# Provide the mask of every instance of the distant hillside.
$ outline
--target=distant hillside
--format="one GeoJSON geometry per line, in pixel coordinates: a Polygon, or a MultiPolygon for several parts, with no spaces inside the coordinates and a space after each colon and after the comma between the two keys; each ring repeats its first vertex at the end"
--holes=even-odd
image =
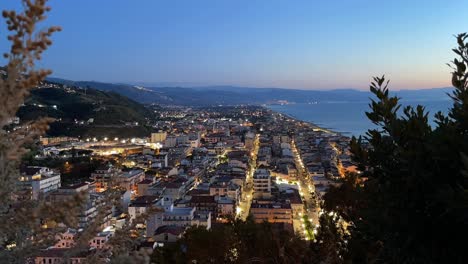
{"type": "Polygon", "coordinates": [[[118,93],[103,91],[89,88],[85,89],[67,86],[46,81],[37,89],[33,90],[17,114],[23,122],[47,116],[58,120],[51,127],[49,134],[58,135],[69,135],[74,136],[92,134],[100,130],[98,128],[112,127],[115,134],[118,134],[118,130],[141,130],[146,133],[145,129],[143,128],[150,116],[150,111],[141,104],[130,99],[118,93]]]}
{"type": "MultiPolygon", "coordinates": [[[[89,87],[106,91],[112,91],[126,96],[141,103],[147,103],[168,104],[198,106],[217,105],[221,104],[226,105],[249,104],[274,104],[284,100],[293,103],[326,102],[349,101],[354,101],[367,102],[371,96],[370,92],[351,89],[327,90],[307,90],[272,88],[257,88],[226,86],[214,86],[183,88],[181,87],[144,87],[125,84],[116,84],[96,82],[74,82],[66,80],[54,79],[54,80],[62,83],[71,84],[82,87],[89,87]]],[[[416,90],[405,90],[393,92],[405,100],[438,100],[449,97],[445,94],[451,89],[447,88],[434,88],[436,89],[416,90]]]]}
{"type": "Polygon", "coordinates": [[[173,103],[173,99],[168,97],[165,95],[156,91],[150,89],[146,89],[142,87],[124,84],[116,84],[106,83],[91,81],[73,81],[55,78],[49,78],[48,80],[54,82],[77,87],[86,88],[86,87],[96,89],[103,91],[109,91],[117,93],[123,95],[136,101],[142,103],[154,103],[169,104],[173,103]]]}

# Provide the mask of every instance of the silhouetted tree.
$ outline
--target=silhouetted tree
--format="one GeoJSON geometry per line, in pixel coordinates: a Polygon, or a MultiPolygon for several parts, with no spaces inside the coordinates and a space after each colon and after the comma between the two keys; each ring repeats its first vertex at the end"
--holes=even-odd
{"type": "Polygon", "coordinates": [[[387,80],[383,77],[376,77],[369,88],[377,99],[373,99],[370,105],[371,111],[365,114],[378,127],[369,130],[363,138],[352,138],[351,149],[354,160],[363,173],[357,179],[360,184],[353,186],[346,182],[341,188],[345,193],[334,192],[327,195],[326,205],[337,210],[354,223],[354,227],[350,228],[351,236],[345,260],[359,263],[466,263],[468,259],[464,241],[468,235],[468,195],[465,157],[468,152],[468,98],[467,79],[468,51],[467,34],[461,34],[457,36],[458,47],[453,51],[461,57],[453,61],[452,83],[455,88],[450,96],[453,100],[453,105],[447,116],[439,112],[435,116],[436,127],[429,126],[428,113],[422,105],[414,107],[408,106],[401,110],[399,98],[390,95],[387,80]]]}
{"type": "MultiPolygon", "coordinates": [[[[41,59],[43,54],[52,43],[51,36],[61,28],[55,26],[38,29],[39,24],[46,19],[46,14],[51,9],[47,5],[47,0],[20,0],[22,8],[20,12],[12,10],[3,10],[2,15],[7,26],[7,38],[10,43],[8,51],[3,54],[7,66],[1,67],[0,86],[0,245],[0,263],[29,263],[38,250],[44,249],[56,243],[57,235],[61,233],[68,227],[77,227],[80,208],[85,201],[85,195],[81,193],[63,201],[53,203],[44,199],[35,200],[23,199],[23,195],[18,195],[19,168],[22,156],[26,154],[39,136],[44,134],[51,120],[50,118],[43,118],[24,123],[14,131],[6,129],[25,99],[52,71],[37,68],[37,62],[41,59]]],[[[82,231],[76,241],[76,247],[70,250],[89,249],[88,241],[100,231],[103,220],[111,209],[115,202],[119,200],[118,189],[112,189],[102,198],[107,202],[100,206],[94,221],[82,231]]],[[[112,261],[124,263],[144,263],[149,262],[149,257],[139,253],[131,254],[132,248],[125,248],[118,243],[130,234],[119,230],[114,236],[112,261]]],[[[105,259],[93,254],[89,263],[97,263],[105,259]]]]}
{"type": "Polygon", "coordinates": [[[333,212],[322,214],[319,219],[319,224],[316,237],[309,247],[309,255],[310,263],[325,264],[323,263],[332,264],[336,264],[343,263],[344,255],[346,248],[347,239],[348,237],[343,226],[339,222],[339,216],[333,212]]]}
{"type": "Polygon", "coordinates": [[[289,232],[281,231],[268,223],[255,223],[252,219],[248,218],[246,222],[235,220],[228,224],[213,226],[211,230],[207,230],[203,227],[197,228],[191,228],[187,230],[183,238],[175,244],[156,250],[152,259],[158,263],[288,263],[301,262],[308,263],[306,258],[307,246],[304,240],[299,239],[289,232]]]}

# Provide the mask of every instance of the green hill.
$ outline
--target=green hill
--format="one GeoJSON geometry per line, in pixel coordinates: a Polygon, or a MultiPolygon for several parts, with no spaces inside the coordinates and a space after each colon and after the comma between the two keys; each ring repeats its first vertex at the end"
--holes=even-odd
{"type": "Polygon", "coordinates": [[[146,125],[150,118],[150,111],[144,106],[122,95],[112,92],[107,92],[89,88],[85,89],[67,86],[50,82],[45,82],[40,85],[40,88],[33,90],[31,94],[20,109],[17,114],[23,122],[36,119],[40,117],[51,117],[56,119],[48,133],[52,135],[87,136],[98,136],[105,135],[111,137],[122,137],[126,134],[132,134],[128,136],[143,135],[147,135],[146,125]]]}

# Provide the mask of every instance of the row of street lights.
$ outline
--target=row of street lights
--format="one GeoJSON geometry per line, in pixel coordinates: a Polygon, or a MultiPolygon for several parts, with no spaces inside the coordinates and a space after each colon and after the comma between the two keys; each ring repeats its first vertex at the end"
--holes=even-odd
{"type": "Polygon", "coordinates": [[[248,189],[245,201],[241,202],[239,206],[237,206],[236,210],[236,214],[238,218],[240,218],[244,220],[246,219],[249,212],[251,200],[253,195],[253,180],[252,182],[254,172],[256,168],[256,160],[259,144],[259,134],[256,134],[256,136],[254,144],[254,148],[251,153],[250,163],[249,170],[247,173],[246,178],[246,186],[248,189]]]}
{"type": "MultiPolygon", "coordinates": [[[[109,142],[107,141],[111,142],[113,141],[107,137],[105,137],[100,140],[98,138],[94,137],[92,138],[86,138],[85,142],[96,142],[100,141],[109,142]]],[[[122,139],[120,142],[120,143],[124,144],[128,142],[133,143],[137,142],[136,141],[136,138],[131,138],[133,139],[122,139]]],[[[119,137],[115,137],[113,140],[115,142],[119,142],[119,137]]]]}
{"type": "MultiPolygon", "coordinates": [[[[302,199],[308,201],[304,207],[306,215],[309,211],[309,207],[313,204],[315,208],[311,208],[315,211],[319,210],[319,208],[316,208],[316,203],[310,203],[311,198],[309,194],[313,193],[315,188],[313,188],[311,182],[306,182],[306,180],[310,180],[309,176],[304,165],[301,157],[297,149],[294,139],[292,141],[292,148],[293,152],[296,162],[299,166],[300,175],[299,178],[298,185],[300,193],[302,199]],[[301,186],[307,186],[308,191],[303,192],[303,188],[301,186]]],[[[304,217],[302,219],[302,226],[304,230],[304,235],[306,240],[308,240],[317,233],[318,221],[312,231],[312,234],[309,234],[310,230],[306,230],[312,225],[312,222],[304,217]]]]}

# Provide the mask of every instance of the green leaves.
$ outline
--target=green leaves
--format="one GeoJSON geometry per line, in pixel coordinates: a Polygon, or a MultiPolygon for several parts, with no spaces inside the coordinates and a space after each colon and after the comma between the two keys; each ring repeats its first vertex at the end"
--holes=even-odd
{"type": "Polygon", "coordinates": [[[380,77],[374,77],[370,87],[370,91],[376,96],[378,100],[371,99],[371,103],[369,106],[372,111],[370,112],[366,112],[366,116],[375,124],[382,127],[387,133],[391,133],[390,128],[392,123],[396,119],[396,115],[400,107],[399,102],[399,98],[395,97],[390,97],[388,87],[389,81],[385,81],[385,76],[380,77]]]}
{"type": "Polygon", "coordinates": [[[457,36],[458,47],[452,50],[460,57],[454,59],[450,65],[453,69],[452,76],[453,92],[449,95],[454,102],[448,116],[439,112],[434,115],[436,126],[434,130],[429,124],[429,115],[424,106],[407,106],[399,113],[400,105],[399,98],[389,95],[388,82],[384,76],[373,78],[370,89],[374,96],[369,105],[370,109],[365,115],[378,127],[368,131],[363,139],[353,137],[350,144],[350,150],[353,155],[353,160],[363,172],[360,176],[363,186],[349,190],[343,195],[344,188],[326,197],[338,208],[347,208],[342,213],[349,215],[356,226],[352,231],[348,259],[358,262],[413,263],[466,262],[468,257],[462,245],[456,242],[467,237],[468,214],[466,210],[468,206],[468,157],[464,153],[468,153],[468,42],[468,34],[464,33],[457,36]],[[363,260],[358,257],[378,242],[384,246],[369,259],[363,260]],[[357,201],[350,203],[351,196],[357,201]]]}

